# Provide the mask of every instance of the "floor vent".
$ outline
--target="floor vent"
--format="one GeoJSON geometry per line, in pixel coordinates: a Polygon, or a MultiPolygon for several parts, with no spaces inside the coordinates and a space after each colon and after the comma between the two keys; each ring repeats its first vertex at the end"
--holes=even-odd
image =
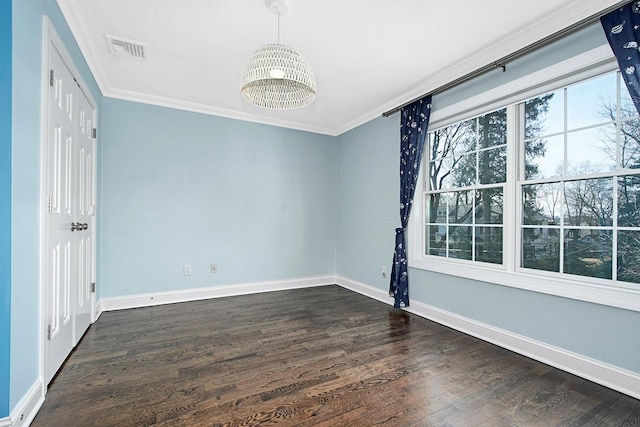
{"type": "Polygon", "coordinates": [[[124,56],[135,58],[143,60],[146,59],[146,45],[141,43],[123,39],[121,38],[106,35],[107,40],[110,51],[114,54],[124,56]]]}

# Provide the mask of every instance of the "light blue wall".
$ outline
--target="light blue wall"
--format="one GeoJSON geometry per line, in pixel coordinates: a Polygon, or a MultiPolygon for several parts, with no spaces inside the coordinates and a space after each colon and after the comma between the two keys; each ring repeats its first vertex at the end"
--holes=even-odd
{"type": "Polygon", "coordinates": [[[124,101],[105,98],[103,105],[103,131],[100,155],[99,221],[100,269],[98,284],[102,298],[231,284],[331,274],[335,274],[336,220],[336,138],[124,101]],[[186,277],[182,274],[182,264],[192,264],[193,275],[186,277]],[[218,274],[210,274],[210,263],[217,263],[218,274]]]}
{"type": "Polygon", "coordinates": [[[400,227],[399,204],[399,187],[400,183],[398,174],[400,126],[396,116],[386,120],[376,119],[338,137],[338,204],[339,208],[338,225],[337,269],[343,275],[383,289],[388,290],[389,279],[382,277],[381,268],[385,265],[390,273],[395,241],[395,228],[400,227]]]}
{"type": "Polygon", "coordinates": [[[640,313],[616,308],[480,282],[415,269],[411,269],[410,274],[412,298],[484,323],[491,325],[635,372],[640,374],[640,332],[638,328],[640,321],[640,313]]]}
{"type": "Polygon", "coordinates": [[[10,368],[11,374],[10,407],[13,408],[35,382],[39,375],[40,314],[39,309],[40,298],[39,291],[40,179],[40,121],[42,68],[42,19],[44,14],[49,17],[95,99],[99,104],[101,95],[55,1],[51,0],[13,0],[13,40],[12,161],[12,225],[11,330],[11,359],[10,368]]]}
{"type": "Polygon", "coordinates": [[[10,386],[9,382],[10,366],[10,332],[11,308],[10,304],[11,294],[11,92],[11,73],[12,61],[11,48],[12,6],[10,0],[0,0],[0,419],[9,415],[10,386]]]}
{"type": "MultiPolygon", "coordinates": [[[[414,269],[410,269],[410,295],[412,301],[427,304],[616,366],[640,373],[640,313],[502,286],[414,269]]],[[[388,280],[381,277],[380,266],[390,264],[393,248],[394,228],[399,225],[398,207],[399,187],[398,169],[399,161],[399,114],[388,118],[379,118],[339,137],[338,200],[339,207],[338,226],[338,274],[388,291],[388,280]]],[[[508,73],[493,72],[479,79],[434,97],[433,103],[434,109],[452,104],[507,80],[606,42],[600,26],[592,26],[540,52],[521,59],[507,66],[508,73]]]]}
{"type": "MultiPolygon", "coordinates": [[[[424,303],[494,326],[522,335],[635,372],[640,374],[640,313],[507,287],[414,269],[410,269],[410,293],[411,301],[424,303]]],[[[388,279],[382,278],[380,271],[382,265],[389,266],[393,253],[394,229],[399,226],[398,200],[399,194],[398,162],[399,130],[399,115],[388,118],[379,118],[339,137],[338,198],[338,274],[388,292],[388,279]]]]}
{"type": "Polygon", "coordinates": [[[506,66],[506,73],[499,67],[470,81],[452,88],[433,97],[433,105],[434,111],[462,101],[470,97],[484,92],[502,84],[524,77],[533,72],[551,66],[572,56],[577,56],[597,47],[607,45],[607,41],[600,24],[596,23],[570,34],[548,46],[537,50],[510,62],[506,66]]]}

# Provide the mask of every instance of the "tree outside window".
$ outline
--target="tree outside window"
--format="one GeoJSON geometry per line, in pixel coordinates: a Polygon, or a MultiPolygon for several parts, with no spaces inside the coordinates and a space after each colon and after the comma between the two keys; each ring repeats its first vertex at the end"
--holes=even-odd
{"type": "MultiPolygon", "coordinates": [[[[554,99],[541,118],[530,126],[538,129],[527,137],[524,144],[525,168],[521,185],[521,267],[567,274],[635,283],[640,283],[640,230],[637,201],[640,191],[640,175],[635,174],[640,166],[640,125],[635,110],[617,73],[609,73],[597,78],[547,94],[554,99]]],[[[525,102],[526,108],[531,104],[538,105],[543,96],[525,102]]]]}
{"type": "Polygon", "coordinates": [[[505,254],[519,253],[518,268],[555,274],[640,284],[640,121],[618,73],[613,72],[527,100],[519,105],[507,107],[432,131],[429,135],[426,166],[427,188],[424,194],[425,212],[425,256],[501,265],[505,264],[505,254]],[[506,183],[516,180],[517,195],[507,196],[519,198],[518,218],[509,218],[520,226],[514,241],[506,241],[504,210],[506,183]],[[511,125],[520,128],[522,141],[516,141],[519,163],[508,169],[515,171],[516,176],[507,176],[507,135],[511,125]]]}

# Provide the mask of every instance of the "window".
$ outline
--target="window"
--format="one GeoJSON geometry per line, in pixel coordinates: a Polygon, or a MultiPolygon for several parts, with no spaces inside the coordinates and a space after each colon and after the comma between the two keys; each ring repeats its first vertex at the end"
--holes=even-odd
{"type": "MultiPolygon", "coordinates": [[[[485,96],[484,103],[494,109],[451,124],[446,117],[438,119],[446,125],[431,128],[425,149],[422,202],[414,230],[416,239],[411,266],[476,279],[640,310],[640,121],[619,73],[604,66],[598,70],[556,80],[563,84],[539,83],[534,86],[552,88],[522,91],[515,103],[509,99],[501,105],[485,96]],[[611,289],[628,289],[628,294],[606,294],[611,289]]],[[[461,111],[475,111],[467,106],[461,111]]]]}
{"type": "Polygon", "coordinates": [[[640,223],[638,219],[638,197],[640,193],[640,124],[638,116],[618,73],[608,73],[599,77],[528,100],[524,104],[525,115],[523,163],[518,184],[521,196],[521,219],[520,224],[521,258],[520,267],[529,269],[640,284],[640,223]]]}
{"type": "Polygon", "coordinates": [[[427,220],[426,254],[430,255],[500,264],[503,262],[503,198],[506,179],[506,127],[507,121],[506,108],[469,120],[463,121],[429,133],[428,186],[425,211],[427,220]]]}

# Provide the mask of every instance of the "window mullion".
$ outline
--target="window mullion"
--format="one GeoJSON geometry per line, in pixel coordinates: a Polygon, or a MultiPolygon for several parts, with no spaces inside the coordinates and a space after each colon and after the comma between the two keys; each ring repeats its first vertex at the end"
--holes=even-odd
{"type": "Polygon", "coordinates": [[[475,156],[475,176],[474,189],[471,190],[472,203],[471,226],[471,235],[472,239],[471,246],[471,259],[475,262],[477,258],[476,249],[476,213],[477,205],[476,207],[478,187],[480,183],[480,133],[479,118],[475,118],[475,144],[474,148],[475,156]]]}
{"type": "Polygon", "coordinates": [[[563,99],[564,103],[563,108],[563,129],[564,133],[563,138],[563,157],[564,155],[563,164],[563,177],[560,183],[562,190],[560,198],[561,201],[560,206],[560,227],[558,231],[559,237],[559,273],[564,273],[565,237],[566,232],[565,225],[565,216],[564,209],[567,207],[565,198],[566,194],[565,187],[566,182],[564,178],[569,175],[568,166],[569,165],[568,154],[568,92],[567,88],[563,88],[563,99]]]}
{"type": "MultiPolygon", "coordinates": [[[[619,205],[618,200],[619,194],[618,190],[619,180],[618,176],[613,176],[613,217],[612,246],[612,280],[617,281],[618,277],[618,222],[619,214],[618,209],[619,205]]],[[[622,102],[622,90],[628,90],[622,84],[622,77],[619,71],[616,74],[616,116],[615,120],[616,126],[616,169],[619,173],[623,166],[622,161],[622,154],[621,145],[622,139],[621,134],[622,126],[622,122],[621,118],[622,114],[621,106],[622,102]]]]}
{"type": "Polygon", "coordinates": [[[615,175],[612,179],[613,179],[613,216],[612,221],[613,226],[612,235],[612,280],[616,281],[617,280],[618,248],[618,213],[618,179],[615,175]]]}
{"type": "Polygon", "coordinates": [[[621,107],[622,98],[621,95],[621,90],[627,90],[626,87],[622,87],[621,82],[622,78],[619,71],[616,74],[616,117],[615,121],[616,129],[616,169],[620,169],[623,167],[622,163],[621,142],[621,125],[622,127],[621,118],[622,114],[621,107]]]}
{"type": "Polygon", "coordinates": [[[517,182],[522,173],[524,166],[524,155],[519,154],[524,152],[524,104],[510,105],[507,109],[507,161],[506,182],[504,188],[503,241],[503,255],[506,271],[511,272],[515,271],[520,255],[520,229],[521,205],[517,182]]]}

